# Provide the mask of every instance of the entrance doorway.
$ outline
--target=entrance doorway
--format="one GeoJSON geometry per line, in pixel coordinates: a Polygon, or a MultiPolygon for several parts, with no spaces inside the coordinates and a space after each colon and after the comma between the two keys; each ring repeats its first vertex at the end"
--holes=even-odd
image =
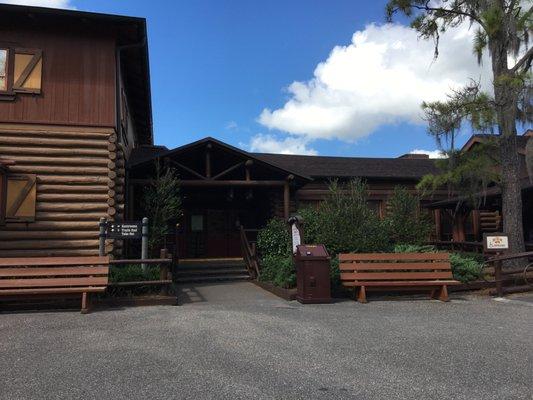
{"type": "Polygon", "coordinates": [[[240,238],[238,229],[239,225],[239,214],[237,210],[229,209],[208,209],[206,210],[193,210],[185,212],[183,221],[183,225],[176,236],[176,246],[179,250],[180,258],[220,258],[241,257],[240,238]]]}

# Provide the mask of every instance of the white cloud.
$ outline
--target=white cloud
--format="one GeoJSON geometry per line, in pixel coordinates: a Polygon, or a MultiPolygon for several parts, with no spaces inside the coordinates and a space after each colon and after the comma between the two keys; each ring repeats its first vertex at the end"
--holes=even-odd
{"type": "Polygon", "coordinates": [[[67,9],[71,9],[75,8],[72,3],[72,0],[1,0],[0,3],[20,5],[34,6],[43,7],[54,8],[67,9]]]}
{"type": "Polygon", "coordinates": [[[442,158],[446,158],[445,154],[443,154],[441,150],[427,150],[419,149],[415,149],[410,152],[410,154],[425,154],[429,156],[429,158],[435,159],[442,158]]]}
{"type": "Polygon", "coordinates": [[[238,124],[234,121],[230,121],[226,124],[225,129],[228,130],[234,130],[238,128],[238,124]]]}
{"type": "Polygon", "coordinates": [[[450,89],[464,85],[471,78],[482,81],[484,85],[490,84],[489,64],[480,68],[472,51],[472,41],[473,31],[466,25],[458,27],[442,35],[439,48],[439,59],[433,60],[434,45],[432,41],[418,39],[416,31],[400,24],[372,25],[354,33],[351,45],[335,47],[327,59],[315,68],[314,78],[306,82],[295,81],[288,88],[289,98],[282,108],[274,110],[265,108],[259,117],[259,122],[270,129],[276,129],[294,135],[303,135],[311,139],[329,139],[336,138],[351,142],[369,135],[380,126],[404,122],[419,124],[423,123],[420,105],[423,100],[429,101],[443,99],[450,89]]]}
{"type": "Polygon", "coordinates": [[[318,155],[316,150],[308,147],[308,139],[304,137],[298,137],[288,136],[284,138],[279,138],[275,136],[267,134],[257,134],[251,138],[249,144],[241,144],[242,146],[247,148],[252,152],[288,154],[318,155]]]}

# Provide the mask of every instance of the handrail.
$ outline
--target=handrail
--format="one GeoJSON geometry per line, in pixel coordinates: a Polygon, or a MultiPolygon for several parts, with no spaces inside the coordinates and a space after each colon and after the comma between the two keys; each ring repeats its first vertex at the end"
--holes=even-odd
{"type": "Polygon", "coordinates": [[[466,251],[483,252],[483,242],[459,241],[432,241],[427,244],[434,246],[451,250],[455,250],[456,249],[466,251]]]}
{"type": "Polygon", "coordinates": [[[487,261],[490,262],[501,261],[510,260],[529,257],[533,257],[533,251],[528,252],[518,253],[512,254],[495,256],[488,259],[487,261]]]}
{"type": "MultiPolygon", "coordinates": [[[[506,292],[510,292],[503,287],[504,281],[504,276],[509,275],[520,273],[523,273],[524,280],[527,284],[527,270],[533,264],[529,264],[523,269],[504,270],[502,269],[503,261],[514,260],[522,258],[528,258],[533,257],[533,251],[525,252],[512,254],[508,254],[500,255],[492,257],[487,260],[488,263],[492,263],[494,268],[494,275],[496,287],[496,293],[499,297],[503,296],[506,292]]],[[[532,286],[528,284],[527,286],[532,286]]]]}
{"type": "Polygon", "coordinates": [[[241,247],[246,267],[248,271],[252,277],[257,279],[260,274],[259,269],[259,265],[255,247],[255,244],[251,244],[248,239],[246,232],[252,230],[245,230],[241,224],[239,227],[240,233],[241,247]]]}
{"type": "Polygon", "coordinates": [[[174,260],[170,257],[167,249],[161,249],[160,258],[154,259],[121,259],[109,260],[109,265],[118,266],[132,264],[142,264],[159,265],[159,280],[130,281],[124,282],[109,282],[108,286],[115,287],[144,286],[148,285],[161,286],[161,294],[168,295],[169,291],[169,286],[173,282],[172,277],[171,266],[174,260]]]}

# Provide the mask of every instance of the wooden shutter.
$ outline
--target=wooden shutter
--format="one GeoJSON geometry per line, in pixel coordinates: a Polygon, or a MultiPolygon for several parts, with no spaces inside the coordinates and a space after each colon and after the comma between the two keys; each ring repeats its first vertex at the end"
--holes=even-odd
{"type": "Polygon", "coordinates": [[[6,176],[5,171],[0,165],[0,225],[3,225],[5,220],[5,211],[6,191],[6,176]]]}
{"type": "Polygon", "coordinates": [[[19,48],[14,50],[14,59],[13,90],[14,92],[27,93],[41,93],[42,69],[42,51],[37,49],[21,49],[19,48]]]}
{"type": "Polygon", "coordinates": [[[34,221],[35,217],[36,199],[36,175],[7,175],[6,196],[6,211],[5,216],[7,221],[34,221]]]}

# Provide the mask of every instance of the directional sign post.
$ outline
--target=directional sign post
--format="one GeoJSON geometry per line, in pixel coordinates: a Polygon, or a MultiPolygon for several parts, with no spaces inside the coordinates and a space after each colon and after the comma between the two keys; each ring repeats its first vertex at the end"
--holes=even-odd
{"type": "MultiPolygon", "coordinates": [[[[131,239],[142,239],[141,254],[142,259],[148,259],[148,218],[143,218],[142,222],[114,222],[108,221],[104,218],[101,218],[99,225],[100,230],[99,237],[99,256],[105,256],[105,239],[118,239],[122,240],[131,239]]],[[[142,264],[143,269],[146,269],[146,265],[142,264]]]]}
{"type": "Polygon", "coordinates": [[[107,228],[107,237],[111,239],[139,239],[142,237],[141,226],[142,224],[138,222],[122,222],[124,223],[109,222],[107,228]]]}

